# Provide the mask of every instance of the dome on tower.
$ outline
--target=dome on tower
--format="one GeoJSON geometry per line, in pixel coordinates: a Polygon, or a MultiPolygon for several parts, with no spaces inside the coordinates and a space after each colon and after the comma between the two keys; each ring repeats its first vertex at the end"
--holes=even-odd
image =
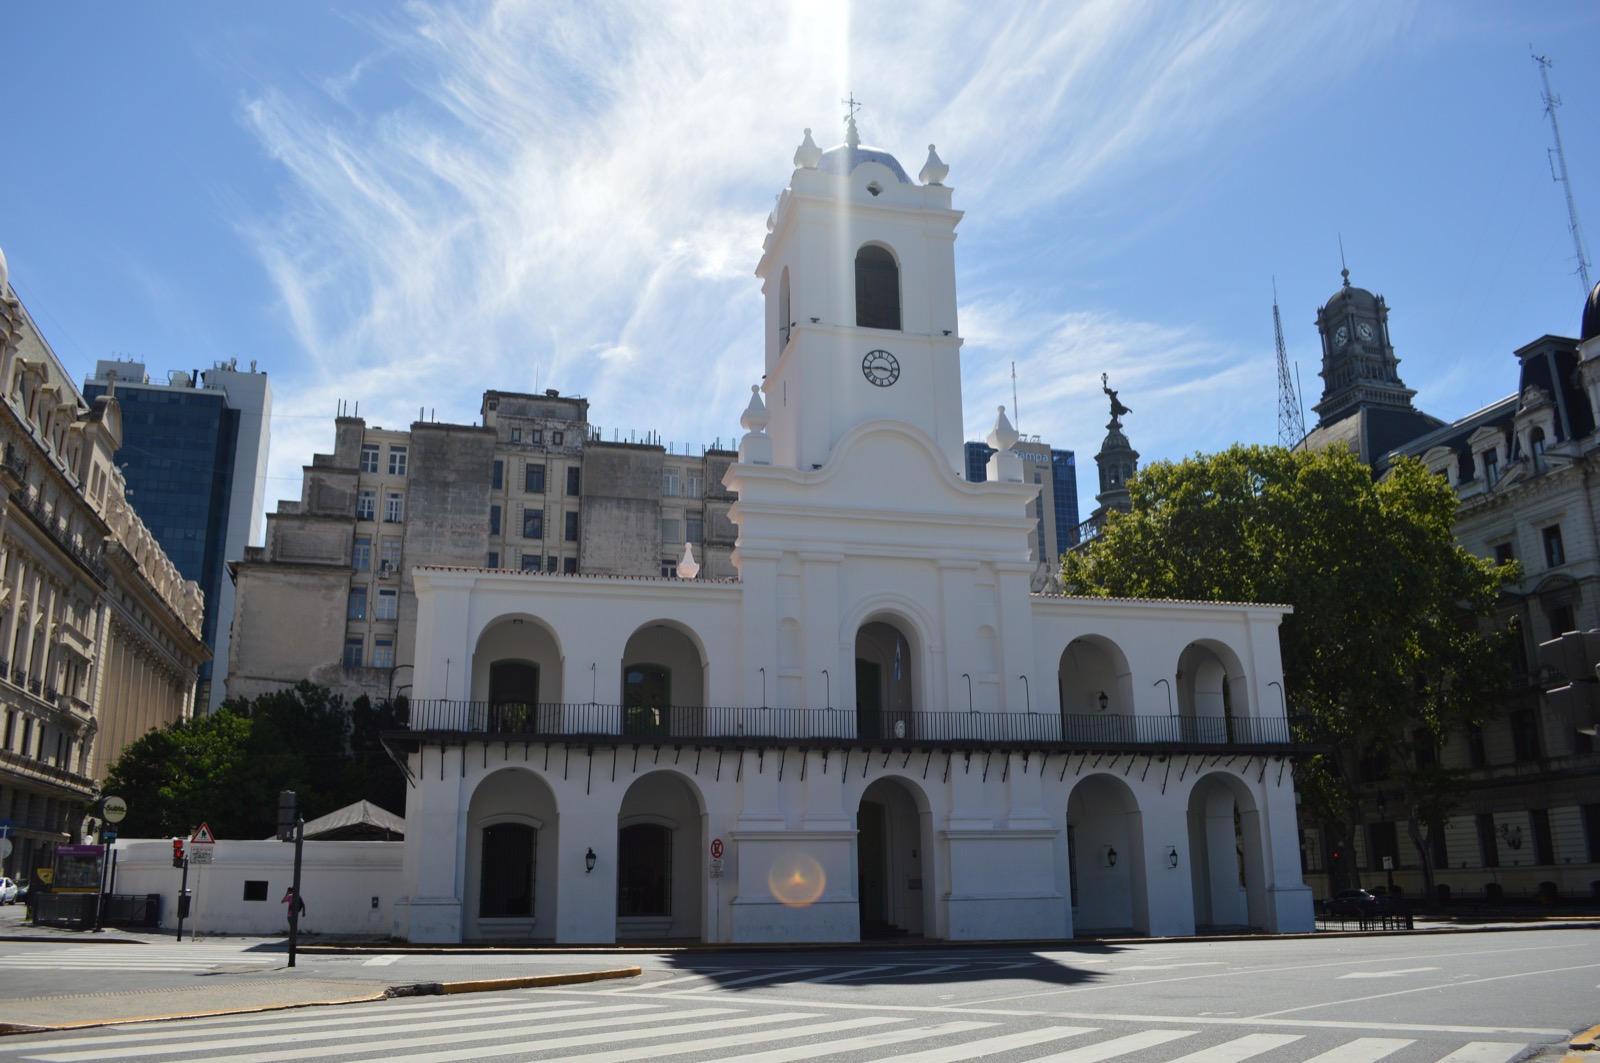
{"type": "Polygon", "coordinates": [[[853,118],[848,122],[846,143],[830,148],[822,153],[817,163],[817,169],[840,176],[847,176],[863,163],[876,162],[888,168],[895,176],[899,183],[910,184],[914,183],[899,162],[886,150],[861,144],[853,118]]]}
{"type": "Polygon", "coordinates": [[[1583,342],[1600,336],[1600,282],[1590,292],[1583,311],[1580,337],[1583,342]]]}
{"type": "Polygon", "coordinates": [[[1348,269],[1342,269],[1343,285],[1328,299],[1325,310],[1331,312],[1346,305],[1374,306],[1378,298],[1368,290],[1352,286],[1350,282],[1348,269]]]}

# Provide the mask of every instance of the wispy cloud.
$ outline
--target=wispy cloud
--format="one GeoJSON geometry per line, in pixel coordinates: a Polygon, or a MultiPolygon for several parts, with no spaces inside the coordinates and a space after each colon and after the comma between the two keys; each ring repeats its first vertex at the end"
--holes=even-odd
{"type": "MultiPolygon", "coordinates": [[[[359,398],[370,419],[397,426],[424,404],[446,419],[472,419],[484,388],[549,386],[590,396],[596,421],[696,444],[730,436],[761,367],[760,295],[752,274],[767,214],[805,124],[830,141],[847,90],[868,96],[862,129],[916,172],[927,140],[940,140],[962,208],[975,218],[1017,216],[1094,185],[1103,187],[1192,153],[1212,128],[1300,80],[1315,80],[1360,19],[1267,3],[1214,9],[1105,0],[1014,10],[953,1],[890,11],[868,5],[554,5],[507,2],[470,5],[417,3],[373,23],[373,51],[341,76],[265,88],[242,106],[242,120],[283,169],[283,202],[272,212],[242,220],[310,363],[296,394],[279,394],[279,410],[359,398]],[[378,72],[413,89],[403,98],[367,90],[378,72]]],[[[987,295],[967,307],[969,412],[991,407],[1000,366],[1014,357],[1031,372],[1025,418],[1059,410],[1051,432],[1082,441],[1104,365],[1147,406],[1186,405],[1188,424],[1235,414],[1241,360],[1172,323],[1116,320],[1088,305],[1053,317],[987,295]]],[[[274,428],[274,475],[291,475],[310,457],[299,434],[274,428]]],[[[993,414],[968,427],[982,435],[993,414]]]]}

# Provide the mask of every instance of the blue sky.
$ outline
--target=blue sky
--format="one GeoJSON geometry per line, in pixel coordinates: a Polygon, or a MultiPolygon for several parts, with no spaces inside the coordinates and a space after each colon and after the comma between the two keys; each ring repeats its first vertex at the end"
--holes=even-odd
{"type": "Polygon", "coordinates": [[[280,2],[276,4],[11,2],[3,14],[8,57],[0,67],[7,163],[0,171],[0,239],[15,288],[79,383],[98,357],[140,357],[154,376],[234,357],[267,370],[275,393],[269,502],[299,495],[299,467],[331,447],[337,402],[348,399],[370,423],[400,428],[425,408],[440,420],[474,421],[482,390],[551,388],[586,395],[605,435],[654,432],[677,447],[729,440],[762,364],[760,290],[753,273],[773,196],[785,186],[804,126],[825,146],[842,140],[840,97],[856,94],[864,140],[893,151],[913,174],[936,142],[963,218],[956,246],[968,437],[981,438],[1018,373],[1018,428],[1079,454],[1081,508],[1091,509],[1107,372],[1131,409],[1125,429],[1145,461],[1276,439],[1273,278],[1308,410],[1321,397],[1315,311],[1339,286],[1341,235],[1353,282],[1386,296],[1402,375],[1425,412],[1453,419],[1514,389],[1514,349],[1546,333],[1576,335],[1582,299],[1531,48],[1550,56],[1572,185],[1596,277],[1600,267],[1600,4],[1198,3],[645,4],[280,2]]]}

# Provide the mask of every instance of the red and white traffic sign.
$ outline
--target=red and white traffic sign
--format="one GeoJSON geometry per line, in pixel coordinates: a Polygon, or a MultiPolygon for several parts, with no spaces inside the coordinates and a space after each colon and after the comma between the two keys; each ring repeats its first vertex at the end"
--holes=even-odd
{"type": "Polygon", "coordinates": [[[713,859],[721,859],[724,854],[724,844],[721,838],[714,838],[710,845],[710,854],[713,859]]]}
{"type": "Polygon", "coordinates": [[[216,840],[206,823],[202,822],[201,826],[196,830],[190,840],[191,844],[214,844],[216,840]]]}

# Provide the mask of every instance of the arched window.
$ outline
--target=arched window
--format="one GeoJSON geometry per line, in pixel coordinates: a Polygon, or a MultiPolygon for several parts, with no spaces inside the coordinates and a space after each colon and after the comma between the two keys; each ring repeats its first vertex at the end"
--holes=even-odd
{"type": "Polygon", "coordinates": [[[483,918],[525,918],[533,915],[534,864],[536,831],[532,826],[516,823],[498,823],[483,828],[482,837],[479,914],[483,918]]]}
{"type": "Polygon", "coordinates": [[[670,734],[671,679],[670,670],[661,666],[649,664],[637,664],[624,669],[623,699],[624,733],[631,736],[670,734]]]}
{"type": "Polygon", "coordinates": [[[618,859],[618,889],[617,916],[663,916],[671,914],[672,832],[670,828],[657,824],[636,824],[619,830],[618,859]]]}
{"type": "Polygon", "coordinates": [[[898,266],[893,256],[886,248],[876,245],[865,245],[858,252],[856,259],[856,292],[857,326],[893,330],[901,330],[900,282],[898,266]]]}
{"type": "Polygon", "coordinates": [[[792,327],[794,323],[792,318],[790,280],[788,268],[786,266],[781,273],[778,302],[778,348],[780,352],[786,348],[790,338],[792,327]]]}
{"type": "Polygon", "coordinates": [[[1543,429],[1539,427],[1534,427],[1529,435],[1533,466],[1535,472],[1544,472],[1546,465],[1545,459],[1546,439],[1543,429]]]}

